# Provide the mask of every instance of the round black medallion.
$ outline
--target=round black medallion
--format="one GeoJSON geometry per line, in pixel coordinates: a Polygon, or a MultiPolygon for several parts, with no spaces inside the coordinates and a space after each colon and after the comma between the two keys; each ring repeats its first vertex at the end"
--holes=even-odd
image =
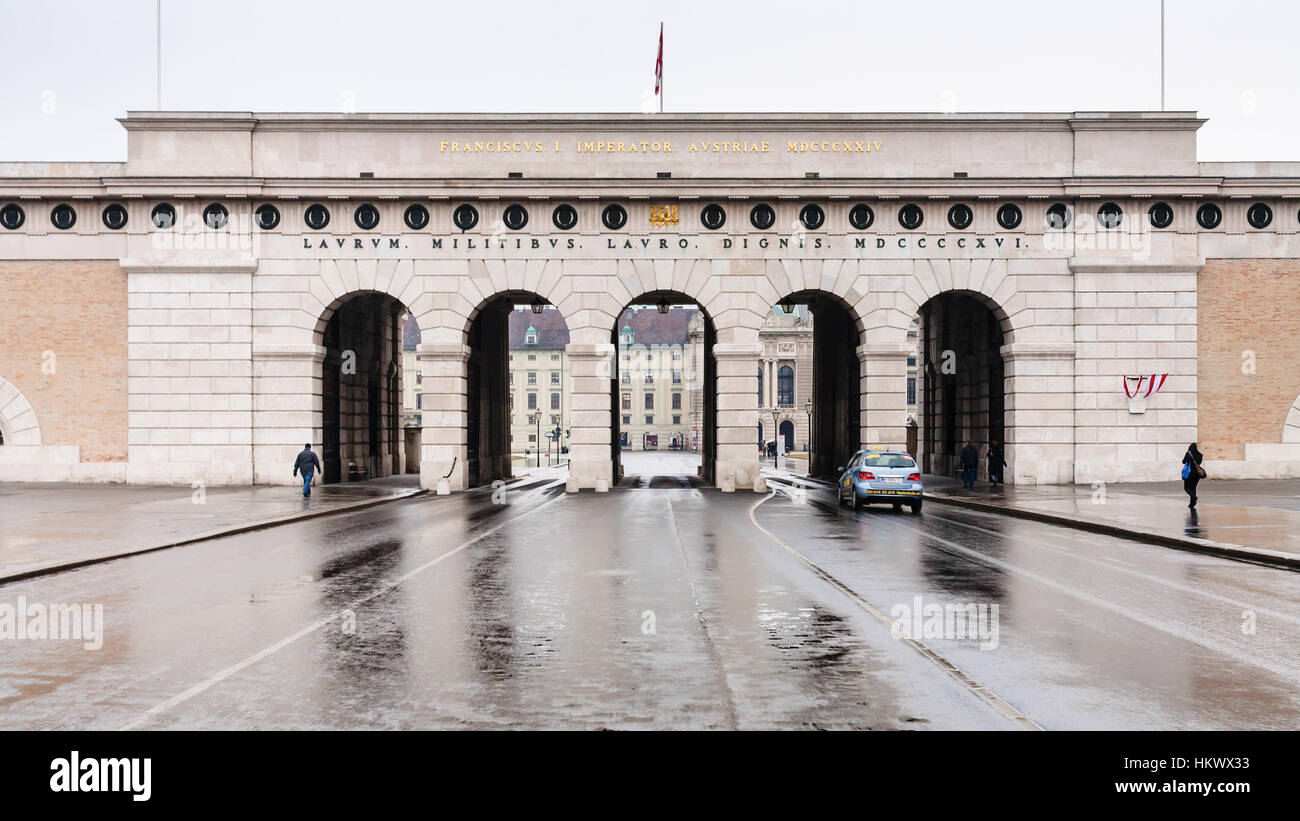
{"type": "Polygon", "coordinates": [[[607,229],[612,230],[620,230],[627,223],[627,212],[623,206],[616,204],[610,204],[602,211],[602,222],[607,229]]]}
{"type": "Polygon", "coordinates": [[[1220,208],[1216,205],[1212,203],[1204,203],[1197,210],[1196,218],[1199,225],[1204,229],[1211,230],[1219,226],[1222,219],[1222,213],[1220,208]]]}
{"type": "Polygon", "coordinates": [[[924,219],[924,213],[920,206],[913,203],[909,203],[902,206],[898,213],[898,219],[900,226],[908,230],[914,230],[920,227],[924,219]]]}
{"type": "Polygon", "coordinates": [[[480,218],[477,209],[472,205],[466,203],[457,207],[453,213],[453,222],[461,231],[466,231],[474,227],[480,218]]]}
{"type": "Polygon", "coordinates": [[[128,214],[124,206],[117,203],[113,203],[106,206],[102,211],[101,218],[104,225],[111,230],[119,230],[127,225],[128,214]]]}
{"type": "Polygon", "coordinates": [[[406,207],[403,217],[404,222],[409,229],[413,230],[421,230],[427,226],[430,220],[429,212],[425,206],[417,203],[406,207]]]}
{"type": "Polygon", "coordinates": [[[151,221],[158,229],[166,229],[171,227],[175,224],[176,214],[174,207],[167,203],[160,203],[153,208],[151,212],[151,221]]]}
{"type": "Polygon", "coordinates": [[[371,230],[379,224],[380,216],[378,209],[374,205],[366,203],[357,207],[354,212],[354,221],[357,226],[364,230],[371,230]]]}
{"type": "Polygon", "coordinates": [[[1247,212],[1247,221],[1253,228],[1260,229],[1264,229],[1271,223],[1273,216],[1271,208],[1266,203],[1258,202],[1250,206],[1247,212]]]}
{"type": "Polygon", "coordinates": [[[870,206],[864,203],[861,203],[854,206],[849,212],[849,222],[856,230],[864,230],[870,227],[874,221],[874,213],[870,206]]]}
{"type": "Polygon", "coordinates": [[[76,223],[76,212],[69,204],[59,204],[54,207],[51,212],[51,222],[58,230],[68,230],[76,223]]]}
{"type": "Polygon", "coordinates": [[[1174,220],[1175,215],[1173,209],[1168,203],[1162,202],[1156,202],[1150,208],[1148,214],[1150,224],[1155,228],[1160,229],[1168,228],[1174,220]]]}
{"type": "Polygon", "coordinates": [[[511,204],[504,210],[502,218],[506,227],[512,230],[520,230],[526,226],[529,218],[527,210],[521,204],[511,204]]]}
{"type": "Polygon", "coordinates": [[[718,204],[712,203],[705,206],[701,212],[701,221],[705,228],[712,230],[720,229],[725,224],[726,218],[726,214],[724,209],[718,204]]]}
{"type": "Polygon", "coordinates": [[[973,213],[971,208],[967,204],[958,203],[950,207],[947,216],[947,220],[950,226],[957,230],[963,230],[969,227],[973,221],[973,213]]]}
{"type": "Polygon", "coordinates": [[[220,229],[228,222],[228,212],[225,206],[218,203],[211,203],[204,209],[203,218],[205,225],[212,229],[220,229]]]}
{"type": "Polygon", "coordinates": [[[254,213],[255,221],[259,228],[263,230],[271,230],[278,226],[281,218],[281,214],[276,206],[270,203],[265,203],[258,207],[254,213]]]}
{"type": "Polygon", "coordinates": [[[751,209],[750,220],[753,227],[759,230],[765,230],[769,229],[774,225],[776,217],[774,210],[771,206],[765,203],[761,203],[756,205],[751,209]]]}
{"type": "Polygon", "coordinates": [[[554,226],[561,230],[569,230],[575,227],[578,221],[578,215],[576,210],[572,205],[566,204],[560,204],[553,210],[552,219],[554,226]]]}
{"type": "Polygon", "coordinates": [[[1023,217],[1021,210],[1018,206],[1012,203],[1006,203],[1001,206],[996,214],[997,221],[1001,227],[1007,230],[1011,230],[1017,228],[1021,222],[1023,217]]]}
{"type": "Polygon", "coordinates": [[[823,209],[817,204],[810,203],[803,206],[799,215],[800,222],[809,230],[814,230],[819,228],[823,225],[825,217],[823,209]]]}
{"type": "Polygon", "coordinates": [[[306,225],[314,230],[320,230],[326,227],[330,221],[330,211],[322,204],[316,203],[308,206],[304,213],[304,218],[306,225]]]}
{"type": "Polygon", "coordinates": [[[16,203],[9,203],[0,208],[0,225],[9,230],[15,230],[21,227],[25,220],[25,214],[22,208],[16,203]]]}
{"type": "Polygon", "coordinates": [[[1097,218],[1099,226],[1106,229],[1113,229],[1119,227],[1123,218],[1123,213],[1121,208],[1117,203],[1111,202],[1107,202],[1100,207],[1097,213],[1097,218]]]}
{"type": "Polygon", "coordinates": [[[1071,212],[1069,207],[1063,203],[1055,203],[1047,208],[1045,214],[1045,222],[1048,228],[1059,230],[1067,228],[1071,219],[1071,212]]]}

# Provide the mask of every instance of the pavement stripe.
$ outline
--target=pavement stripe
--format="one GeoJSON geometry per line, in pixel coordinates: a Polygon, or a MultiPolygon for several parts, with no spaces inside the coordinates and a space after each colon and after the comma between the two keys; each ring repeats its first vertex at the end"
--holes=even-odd
{"type": "Polygon", "coordinates": [[[827,571],[758,523],[755,512],[758,507],[776,495],[775,490],[753,504],[748,511],[751,523],[770,539],[810,568],[820,577],[836,588],[884,625],[902,634],[902,640],[938,666],[1019,729],[1034,731],[1044,729],[1031,719],[928,646],[908,633],[904,625],[898,624],[885,613],[862,597],[827,571]]]}
{"type": "MultiPolygon", "coordinates": [[[[159,715],[197,696],[284,648],[338,620],[346,610],[354,610],[371,601],[390,592],[408,580],[454,556],[507,526],[536,512],[566,497],[558,495],[520,514],[500,523],[366,595],[351,602],[331,615],[310,623],[298,631],[238,662],[223,669],[186,690],[160,703],[118,728],[120,730],[133,730],[159,715]]],[[[562,484],[558,481],[541,488],[542,490],[562,484]]]]}

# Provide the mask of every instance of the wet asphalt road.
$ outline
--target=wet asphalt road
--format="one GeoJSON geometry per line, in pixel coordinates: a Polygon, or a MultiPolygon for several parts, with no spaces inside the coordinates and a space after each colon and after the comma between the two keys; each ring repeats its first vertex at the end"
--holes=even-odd
{"type": "Polygon", "coordinates": [[[1007,709],[1046,729],[1298,728],[1300,720],[1300,575],[932,504],[921,517],[880,507],[854,513],[820,501],[690,489],[633,489],[574,496],[538,480],[494,505],[489,491],[415,499],[99,565],[0,588],[0,601],[103,602],[106,638],[99,651],[66,641],[4,641],[0,648],[0,728],[734,728],[1017,729],[1007,709]],[[981,649],[979,640],[919,635],[920,648],[895,638],[880,616],[919,597],[925,603],[999,605],[997,649],[981,649]],[[837,587],[775,541],[781,540],[842,585],[837,587]]]}

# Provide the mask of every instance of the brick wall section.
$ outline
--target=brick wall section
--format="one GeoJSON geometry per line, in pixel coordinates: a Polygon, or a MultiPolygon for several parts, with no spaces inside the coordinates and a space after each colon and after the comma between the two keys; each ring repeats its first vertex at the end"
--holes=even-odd
{"type": "Polygon", "coordinates": [[[1200,309],[1199,354],[1200,413],[1199,418],[1199,446],[1208,459],[1243,460],[1245,443],[1280,443],[1285,420],[1300,391],[1300,346],[1297,342],[1300,298],[1300,260],[1274,259],[1240,260],[1208,259],[1197,283],[1200,309]],[[1255,374],[1243,374],[1243,351],[1255,353],[1255,374]]]}
{"type": "Polygon", "coordinates": [[[79,445],[82,462],[122,462],[127,458],[127,280],[115,259],[37,262],[0,262],[0,292],[5,296],[0,318],[0,375],[12,382],[29,400],[37,416],[44,445],[79,445]],[[53,352],[53,373],[42,372],[45,351],[53,352]]]}

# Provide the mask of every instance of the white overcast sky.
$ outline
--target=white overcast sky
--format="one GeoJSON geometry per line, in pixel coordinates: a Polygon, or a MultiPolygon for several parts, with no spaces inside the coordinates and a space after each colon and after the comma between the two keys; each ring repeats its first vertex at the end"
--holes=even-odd
{"type": "MultiPolygon", "coordinates": [[[[1159,109],[1159,0],[1097,0],[1061,2],[899,2],[804,0],[729,2],[585,2],[490,0],[403,2],[392,0],[163,0],[163,108],[174,110],[477,112],[640,112],[647,106],[660,23],[665,22],[665,92],[668,111],[1054,111],[1159,109]]],[[[129,110],[155,108],[155,0],[0,1],[0,160],[124,160],[126,136],[114,119],[129,110]]],[[[1167,0],[1167,109],[1196,111],[1209,120],[1198,135],[1201,160],[1300,160],[1300,96],[1295,59],[1300,3],[1256,0],[1167,0]]]]}

